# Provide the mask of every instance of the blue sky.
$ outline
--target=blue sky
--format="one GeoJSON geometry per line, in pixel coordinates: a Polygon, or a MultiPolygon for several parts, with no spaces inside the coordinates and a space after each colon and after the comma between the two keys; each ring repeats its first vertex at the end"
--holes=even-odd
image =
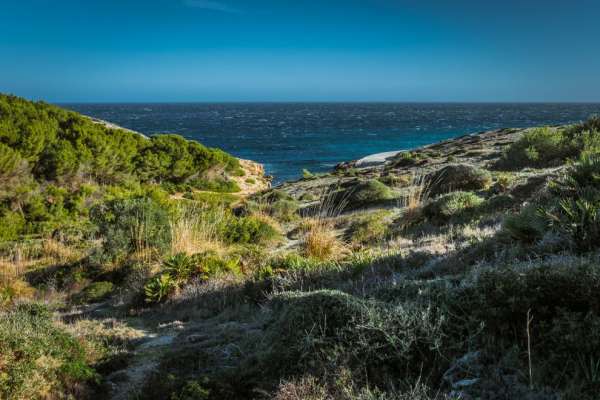
{"type": "Polygon", "coordinates": [[[0,0],[0,91],[53,102],[244,101],[600,101],[600,2],[596,0],[477,0],[295,0],[0,0]]]}

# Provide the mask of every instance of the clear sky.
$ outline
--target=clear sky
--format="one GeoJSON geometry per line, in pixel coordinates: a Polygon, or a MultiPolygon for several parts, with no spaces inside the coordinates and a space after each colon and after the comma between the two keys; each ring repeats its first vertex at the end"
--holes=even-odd
{"type": "Polygon", "coordinates": [[[172,101],[600,101],[600,0],[589,0],[164,0],[0,0],[0,91],[53,102],[172,101]]]}

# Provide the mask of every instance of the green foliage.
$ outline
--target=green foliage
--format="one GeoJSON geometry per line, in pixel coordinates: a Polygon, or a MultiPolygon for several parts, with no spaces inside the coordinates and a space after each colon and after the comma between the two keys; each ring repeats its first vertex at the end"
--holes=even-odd
{"type": "Polygon", "coordinates": [[[572,244],[580,251],[590,251],[600,246],[600,197],[597,192],[587,198],[585,195],[576,199],[565,199],[561,200],[556,211],[545,211],[544,214],[547,217],[550,227],[555,229],[564,234],[571,239],[572,244]]]}
{"type": "Polygon", "coordinates": [[[419,161],[420,157],[418,153],[410,152],[402,152],[395,156],[393,163],[393,167],[397,168],[400,167],[406,167],[414,165],[419,161]]]}
{"type": "Polygon", "coordinates": [[[381,243],[387,238],[390,232],[389,227],[389,212],[382,211],[382,212],[371,213],[364,217],[353,220],[348,229],[348,238],[354,243],[365,245],[381,243]]]}
{"type": "Polygon", "coordinates": [[[531,205],[524,208],[517,214],[512,214],[506,217],[503,224],[503,230],[513,239],[526,243],[532,243],[542,238],[547,229],[547,225],[538,211],[537,206],[531,205]]]}
{"type": "Polygon", "coordinates": [[[195,256],[198,261],[198,263],[196,271],[199,278],[205,281],[211,278],[222,274],[231,273],[237,275],[241,274],[240,266],[238,258],[223,258],[212,252],[206,252],[195,256]]]}
{"type": "Polygon", "coordinates": [[[84,350],[78,341],[54,324],[48,311],[44,306],[33,304],[22,304],[10,311],[0,313],[0,363],[2,367],[0,374],[0,398],[6,399],[43,398],[64,398],[81,393],[81,385],[96,378],[95,372],[87,363],[84,350]]]}
{"type": "Polygon", "coordinates": [[[25,225],[25,220],[22,214],[17,212],[13,212],[8,210],[4,210],[0,216],[0,242],[17,240],[20,234],[24,231],[25,225]]]}
{"type": "Polygon", "coordinates": [[[274,241],[278,239],[280,235],[276,229],[263,220],[253,216],[245,216],[247,217],[231,218],[221,224],[220,235],[229,243],[238,243],[242,244],[249,243],[257,243],[266,244],[274,241]]]}
{"type": "Polygon", "coordinates": [[[432,196],[436,196],[448,193],[454,191],[473,191],[485,189],[491,184],[492,180],[491,175],[489,171],[466,164],[451,164],[427,175],[425,179],[427,192],[432,196]]]}
{"type": "Polygon", "coordinates": [[[235,193],[241,190],[237,183],[233,180],[219,179],[207,180],[209,179],[195,179],[190,182],[191,186],[196,189],[221,193],[235,193]]]}
{"type": "Polygon", "coordinates": [[[387,186],[381,182],[375,179],[364,181],[359,183],[342,194],[340,201],[346,201],[349,208],[359,207],[377,203],[393,199],[394,195],[393,191],[387,186]]]}
{"type": "Polygon", "coordinates": [[[269,204],[269,215],[270,215],[280,221],[287,222],[292,221],[298,218],[298,213],[299,205],[297,201],[293,200],[280,200],[269,204]]]}
{"type": "Polygon", "coordinates": [[[273,274],[277,272],[290,271],[308,271],[320,269],[329,269],[338,267],[338,264],[332,261],[322,261],[314,258],[306,257],[295,252],[289,252],[282,255],[279,255],[270,259],[267,270],[260,271],[260,274],[267,274],[269,271],[273,274]]]}
{"type": "Polygon", "coordinates": [[[600,353],[600,341],[595,331],[600,325],[599,304],[596,294],[600,288],[600,271],[595,263],[575,265],[566,262],[562,265],[537,265],[526,270],[503,267],[482,272],[472,284],[453,293],[450,299],[444,299],[451,314],[459,317],[463,313],[468,313],[466,330],[484,329],[480,337],[485,346],[493,346],[498,353],[516,345],[525,355],[527,347],[527,332],[524,328],[528,310],[534,318],[530,332],[531,353],[537,355],[534,365],[536,384],[560,388],[571,395],[564,398],[579,399],[593,399],[600,385],[593,364],[598,361],[596,355],[600,353]]]}
{"type": "Polygon", "coordinates": [[[109,297],[113,292],[115,288],[114,284],[112,282],[102,281],[94,282],[84,288],[80,293],[75,296],[74,300],[78,303],[82,304],[93,303],[99,302],[109,297]]]}
{"type": "Polygon", "coordinates": [[[523,134],[521,138],[509,146],[505,153],[499,161],[498,167],[509,169],[518,169],[526,167],[546,167],[559,164],[563,162],[569,157],[576,156],[581,149],[574,141],[571,136],[567,135],[564,130],[549,128],[547,127],[530,130],[523,134]]]}
{"type": "Polygon", "coordinates": [[[544,216],[549,227],[560,233],[570,241],[572,247],[581,252],[590,251],[600,246],[600,154],[583,153],[580,157],[579,161],[571,166],[562,180],[554,183],[552,190],[559,200],[555,206],[540,209],[540,213],[544,216]]]}
{"type": "Polygon", "coordinates": [[[171,293],[173,293],[177,288],[177,282],[172,277],[169,273],[162,273],[152,278],[145,284],[144,289],[145,298],[146,302],[151,303],[159,303],[165,301],[171,293]]]}
{"type": "Polygon", "coordinates": [[[192,275],[195,271],[197,263],[197,261],[195,258],[184,253],[179,253],[163,261],[163,270],[171,276],[174,280],[179,281],[187,281],[192,275]]]}
{"type": "Polygon", "coordinates": [[[409,304],[395,306],[377,302],[364,300],[336,291],[316,291],[307,293],[294,292],[276,296],[272,301],[273,317],[265,337],[263,353],[243,367],[251,370],[258,379],[280,376],[295,372],[334,375],[341,370],[351,371],[355,380],[369,383],[377,386],[393,376],[412,377],[436,375],[445,363],[443,359],[444,343],[444,316],[430,308],[409,304]]]}
{"type": "Polygon", "coordinates": [[[144,287],[144,292],[147,303],[159,303],[164,301],[178,288],[183,286],[195,278],[204,281],[219,275],[229,273],[237,275],[241,274],[239,259],[234,257],[230,258],[224,258],[211,251],[192,255],[188,255],[184,253],[179,253],[166,259],[163,263],[161,272],[149,280],[144,287]]]}
{"type": "Polygon", "coordinates": [[[303,179],[307,180],[312,179],[316,176],[307,169],[303,169],[302,171],[302,175],[303,179]]]}
{"type": "Polygon", "coordinates": [[[454,218],[458,218],[465,215],[465,213],[479,207],[484,201],[482,198],[471,192],[458,191],[446,194],[427,204],[423,209],[423,215],[433,221],[440,223],[444,223],[454,218]]]}
{"type": "Polygon", "coordinates": [[[106,255],[113,259],[123,257],[135,251],[153,248],[162,252],[167,250],[171,241],[168,213],[166,209],[150,198],[133,198],[135,199],[114,200],[101,204],[92,209],[91,215],[93,222],[98,226],[98,232],[104,239],[103,248],[106,255]]]}
{"type": "Polygon", "coordinates": [[[19,210],[26,223],[16,234],[14,229],[0,226],[0,240],[14,238],[18,234],[47,234],[67,226],[87,224],[87,213],[92,203],[102,201],[102,195],[120,198],[137,196],[148,190],[146,186],[159,184],[174,190],[197,187],[222,192],[240,191],[236,183],[226,178],[227,174],[240,176],[241,168],[238,159],[217,149],[211,149],[177,135],[159,135],[147,138],[133,132],[108,128],[76,113],[44,103],[33,103],[17,97],[0,95],[0,202],[0,215],[11,217],[3,208],[6,203],[12,211],[19,210]],[[95,196],[81,194],[78,189],[86,182],[97,188],[95,196]],[[46,189],[50,181],[64,191],[58,196],[46,189]],[[223,177],[215,180],[208,179],[209,175],[223,177]]]}

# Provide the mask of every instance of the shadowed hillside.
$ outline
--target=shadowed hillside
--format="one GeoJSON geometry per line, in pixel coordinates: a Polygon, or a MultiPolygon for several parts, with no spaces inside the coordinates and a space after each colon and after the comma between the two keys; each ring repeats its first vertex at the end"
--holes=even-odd
{"type": "Polygon", "coordinates": [[[594,118],[577,125],[482,132],[404,152],[368,165],[348,161],[327,174],[304,173],[303,179],[268,189],[261,171],[224,153],[171,134],[149,138],[103,125],[52,106],[4,96],[0,100],[0,160],[1,228],[0,295],[0,398],[19,399],[58,397],[124,399],[231,399],[316,400],[345,399],[595,399],[600,389],[600,266],[600,120],[594,118]]]}

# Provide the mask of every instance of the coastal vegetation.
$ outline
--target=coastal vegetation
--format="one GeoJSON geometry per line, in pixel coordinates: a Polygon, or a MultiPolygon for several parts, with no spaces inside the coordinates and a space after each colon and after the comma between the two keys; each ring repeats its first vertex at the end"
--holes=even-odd
{"type": "Polygon", "coordinates": [[[383,164],[359,168],[350,163],[327,174],[304,173],[304,178],[272,189],[240,191],[262,178],[250,175],[235,157],[174,135],[145,136],[96,123],[88,118],[44,103],[32,103],[9,95],[0,97],[0,399],[68,398],[341,400],[410,399],[595,399],[600,388],[600,253],[600,122],[596,117],[572,126],[500,130],[462,137],[402,153],[383,164]]]}

